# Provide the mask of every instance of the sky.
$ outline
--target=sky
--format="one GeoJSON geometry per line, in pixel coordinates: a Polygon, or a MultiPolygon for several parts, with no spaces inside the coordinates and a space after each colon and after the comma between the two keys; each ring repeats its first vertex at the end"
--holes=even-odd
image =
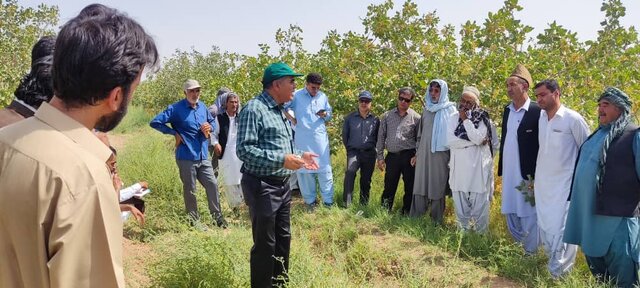
{"type": "MultiPolygon", "coordinates": [[[[361,21],[366,15],[368,5],[382,3],[382,0],[361,1],[357,0],[338,0],[304,1],[284,0],[273,1],[257,0],[192,0],[170,1],[105,0],[100,3],[123,11],[136,20],[154,37],[162,58],[169,57],[177,50],[188,51],[194,49],[202,53],[208,53],[214,45],[225,51],[255,56],[260,52],[258,44],[265,43],[276,49],[274,37],[278,28],[287,29],[291,23],[302,27],[303,45],[306,50],[313,53],[320,49],[322,41],[331,29],[343,34],[348,31],[365,32],[361,21]]],[[[525,8],[515,15],[520,21],[535,28],[529,36],[534,37],[540,33],[553,21],[576,33],[581,41],[596,39],[601,22],[604,18],[604,13],[600,11],[602,0],[520,0],[519,4],[525,8]]],[[[503,0],[415,0],[421,13],[436,11],[441,25],[452,24],[459,30],[460,25],[469,20],[482,24],[488,13],[496,11],[503,6],[503,0]]],[[[74,16],[85,6],[96,1],[72,0],[18,0],[20,6],[36,7],[40,3],[58,6],[61,25],[74,16]]],[[[627,9],[621,25],[640,27],[640,0],[621,0],[627,9]]],[[[394,10],[399,10],[405,1],[395,0],[394,10]]]]}

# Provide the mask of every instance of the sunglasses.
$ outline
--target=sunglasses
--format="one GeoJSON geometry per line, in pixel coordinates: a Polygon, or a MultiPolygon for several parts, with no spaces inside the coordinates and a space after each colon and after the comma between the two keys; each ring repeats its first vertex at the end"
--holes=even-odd
{"type": "Polygon", "coordinates": [[[362,103],[369,103],[372,101],[368,99],[359,99],[359,102],[362,103]]]}
{"type": "Polygon", "coordinates": [[[411,103],[412,99],[410,99],[402,97],[398,97],[398,100],[402,102],[409,103],[411,103]]]}

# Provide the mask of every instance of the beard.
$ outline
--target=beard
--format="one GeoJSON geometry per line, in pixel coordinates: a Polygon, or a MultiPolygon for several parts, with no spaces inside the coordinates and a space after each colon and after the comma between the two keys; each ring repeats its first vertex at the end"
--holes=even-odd
{"type": "Polygon", "coordinates": [[[94,128],[96,130],[102,132],[108,132],[114,129],[122,120],[126,114],[128,109],[128,97],[125,97],[121,103],[117,111],[115,111],[107,115],[105,115],[99,118],[94,128]]]}

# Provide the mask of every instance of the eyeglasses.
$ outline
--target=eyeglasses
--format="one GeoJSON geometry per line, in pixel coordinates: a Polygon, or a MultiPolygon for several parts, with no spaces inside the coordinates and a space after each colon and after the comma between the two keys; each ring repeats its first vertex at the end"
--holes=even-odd
{"type": "Polygon", "coordinates": [[[362,103],[369,103],[372,101],[368,99],[359,99],[359,102],[362,103]]]}
{"type": "Polygon", "coordinates": [[[412,99],[410,99],[402,97],[398,97],[398,100],[402,102],[409,103],[411,103],[412,99]]]}

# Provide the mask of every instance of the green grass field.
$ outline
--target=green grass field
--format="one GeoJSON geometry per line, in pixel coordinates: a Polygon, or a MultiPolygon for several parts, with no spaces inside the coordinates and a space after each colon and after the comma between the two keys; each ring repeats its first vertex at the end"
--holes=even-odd
{"type": "MultiPolygon", "coordinates": [[[[591,277],[582,255],[578,256],[577,266],[568,276],[558,281],[552,280],[546,269],[546,258],[542,250],[535,256],[525,257],[522,249],[508,235],[500,207],[499,186],[492,206],[490,231],[485,235],[459,233],[456,228],[450,198],[447,204],[448,211],[444,225],[436,226],[427,217],[414,219],[401,216],[397,206],[391,214],[379,207],[384,175],[378,171],[374,173],[370,204],[365,207],[356,205],[341,209],[343,176],[346,161],[344,151],[338,151],[332,158],[337,207],[317,209],[310,213],[305,211],[301,199],[295,197],[292,212],[292,240],[290,276],[290,287],[603,287],[591,277]]],[[[252,244],[251,227],[246,206],[238,216],[233,216],[222,195],[222,208],[231,225],[226,231],[213,226],[207,212],[204,191],[198,190],[199,209],[210,229],[206,232],[193,231],[186,223],[180,182],[173,154],[173,138],[155,131],[147,125],[151,117],[140,108],[133,107],[112,138],[119,149],[119,169],[125,183],[147,179],[153,192],[147,196],[146,226],[141,227],[131,220],[125,224],[125,271],[129,287],[249,287],[249,251],[252,244]]],[[[401,202],[401,193],[397,193],[396,204],[401,202]]]]}

